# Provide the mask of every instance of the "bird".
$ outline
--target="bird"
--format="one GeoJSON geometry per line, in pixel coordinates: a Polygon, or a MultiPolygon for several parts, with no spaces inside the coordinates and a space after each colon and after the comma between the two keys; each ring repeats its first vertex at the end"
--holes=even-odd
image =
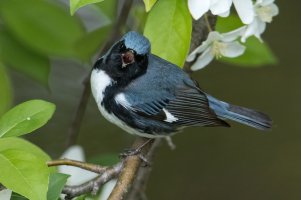
{"type": "Polygon", "coordinates": [[[227,120],[231,120],[261,130],[269,130],[272,126],[272,121],[269,116],[261,112],[247,108],[230,104],[220,100],[208,94],[199,87],[196,81],[192,80],[189,75],[178,66],[151,53],[151,43],[146,37],[134,31],[131,31],[127,33],[118,41],[101,57],[95,62],[91,74],[90,80],[92,93],[99,109],[101,113],[107,120],[116,125],[128,133],[151,139],[171,136],[187,127],[193,126],[210,127],[215,127],[220,126],[231,127],[227,120]]]}

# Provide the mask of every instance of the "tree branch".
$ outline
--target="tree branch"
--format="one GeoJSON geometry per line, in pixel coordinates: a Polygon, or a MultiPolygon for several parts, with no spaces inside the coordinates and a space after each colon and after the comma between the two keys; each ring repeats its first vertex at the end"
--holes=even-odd
{"type": "Polygon", "coordinates": [[[68,159],[58,159],[60,160],[56,160],[48,161],[47,163],[48,167],[64,165],[77,167],[80,168],[93,172],[100,174],[101,174],[107,171],[108,169],[108,167],[106,167],[89,163],[87,163],[79,161],[68,159]]]}
{"type": "MultiPolygon", "coordinates": [[[[139,156],[135,155],[136,156],[129,156],[125,159],[123,168],[120,175],[119,174],[118,180],[113,190],[108,199],[109,200],[119,200],[124,199],[131,188],[132,185],[135,179],[137,173],[142,162],[141,158],[139,156]]],[[[143,145],[150,140],[148,138],[144,138],[138,137],[132,146],[133,150],[143,145]]],[[[154,140],[153,140],[145,145],[141,151],[141,155],[143,156],[147,155],[147,154],[151,148],[154,140]]]]}
{"type": "Polygon", "coordinates": [[[90,72],[89,75],[84,79],[83,84],[84,88],[81,96],[79,105],[78,106],[75,114],[68,131],[68,134],[66,146],[69,147],[75,144],[78,137],[78,136],[82,122],[89,99],[91,92],[89,79],[90,75],[90,72]]]}
{"type": "Polygon", "coordinates": [[[115,165],[111,167],[109,167],[99,176],[83,184],[76,186],[65,186],[62,192],[64,194],[66,194],[65,200],[70,200],[75,197],[79,196],[83,194],[91,193],[95,196],[101,186],[110,180],[118,176],[122,168],[123,164],[123,162],[120,162],[115,165]]]}
{"type": "MultiPolygon", "coordinates": [[[[132,183],[132,188],[127,196],[127,199],[145,199],[145,192],[148,181],[148,179],[152,170],[152,167],[150,166],[146,167],[140,167],[133,184],[132,183]]],[[[149,162],[153,161],[156,149],[158,148],[161,143],[162,140],[160,139],[155,139],[154,143],[151,146],[146,157],[146,158],[149,162]]]]}

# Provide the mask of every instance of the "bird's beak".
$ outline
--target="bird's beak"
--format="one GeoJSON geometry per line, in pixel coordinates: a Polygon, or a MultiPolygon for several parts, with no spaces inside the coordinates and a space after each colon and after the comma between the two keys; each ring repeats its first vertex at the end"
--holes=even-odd
{"type": "Polygon", "coordinates": [[[122,65],[122,69],[123,68],[127,66],[127,63],[125,63],[124,58],[125,54],[121,54],[122,65]]]}
{"type": "Polygon", "coordinates": [[[127,65],[132,63],[135,62],[135,58],[133,53],[132,51],[128,51],[126,52],[121,54],[122,64],[122,68],[126,67],[127,65]]]}

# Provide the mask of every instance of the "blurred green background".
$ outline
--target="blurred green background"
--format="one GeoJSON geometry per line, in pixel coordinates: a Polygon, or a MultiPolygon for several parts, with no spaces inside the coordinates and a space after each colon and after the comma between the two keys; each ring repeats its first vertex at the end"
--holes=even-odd
{"type": "MultiPolygon", "coordinates": [[[[251,199],[264,200],[294,200],[301,199],[301,130],[300,125],[301,113],[301,92],[299,88],[301,84],[300,51],[301,42],[300,38],[301,32],[298,14],[301,2],[294,0],[289,2],[275,1],[280,9],[280,13],[268,27],[262,38],[269,44],[279,61],[277,65],[256,68],[241,67],[215,62],[203,70],[192,74],[204,90],[216,97],[231,103],[257,109],[266,112],[272,117],[274,124],[273,130],[269,132],[263,132],[237,124],[232,123],[232,128],[189,128],[172,138],[177,147],[173,151],[163,142],[156,155],[147,191],[148,199],[168,199],[247,200],[251,199]]],[[[49,84],[48,89],[19,72],[8,68],[14,90],[14,104],[35,98],[49,100],[57,105],[57,109],[53,119],[45,126],[26,138],[37,144],[54,158],[59,157],[65,149],[68,128],[76,109],[83,89],[82,82],[91,67],[87,63],[83,68],[83,62],[69,59],[63,59],[59,56],[53,55],[50,64],[49,84]]],[[[88,158],[92,158],[101,154],[121,152],[124,148],[129,147],[134,138],[108,122],[102,117],[97,108],[94,99],[90,98],[89,104],[83,122],[78,143],[84,147],[88,158]]],[[[102,24],[107,21],[102,14],[91,14],[91,8],[83,8],[77,14],[85,18],[86,22],[85,26],[92,29],[95,24],[102,24]]],[[[61,2],[60,7],[68,12],[68,6],[61,2]]],[[[0,24],[6,24],[1,19],[0,24]]]]}

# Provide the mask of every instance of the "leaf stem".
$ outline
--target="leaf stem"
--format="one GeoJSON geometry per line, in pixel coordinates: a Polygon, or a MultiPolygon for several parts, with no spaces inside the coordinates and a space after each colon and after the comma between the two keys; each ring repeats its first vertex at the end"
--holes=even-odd
{"type": "Polygon", "coordinates": [[[209,22],[208,15],[209,14],[205,13],[204,18],[209,32],[212,32],[212,30],[211,26],[209,22]]]}

